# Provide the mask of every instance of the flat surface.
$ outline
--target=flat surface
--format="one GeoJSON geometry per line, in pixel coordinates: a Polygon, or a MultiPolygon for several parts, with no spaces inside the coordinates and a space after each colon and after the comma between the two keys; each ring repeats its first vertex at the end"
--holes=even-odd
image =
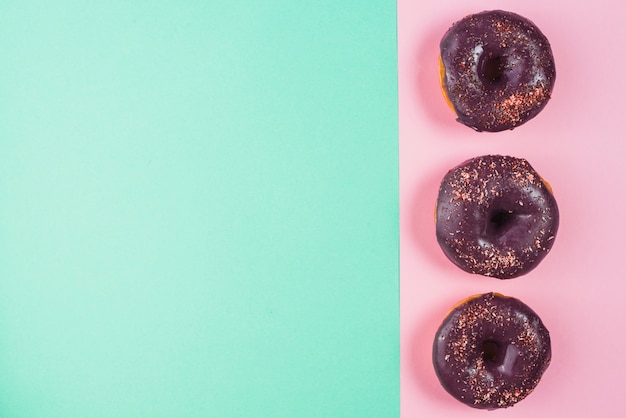
{"type": "Polygon", "coordinates": [[[621,349],[626,343],[622,325],[624,284],[623,241],[626,225],[619,217],[626,212],[623,103],[626,91],[626,80],[618,70],[626,64],[624,55],[616,52],[616,41],[626,39],[623,2],[600,0],[591,4],[579,2],[564,4],[534,0],[521,3],[446,1],[398,0],[400,152],[401,318],[401,417],[440,417],[483,416],[490,413],[471,409],[451,398],[439,385],[431,364],[432,337],[451,305],[471,294],[493,291],[515,296],[531,306],[542,318],[552,335],[553,361],[536,390],[518,405],[492,414],[509,417],[552,416],[623,416],[623,379],[626,374],[626,359],[621,349]],[[561,212],[561,225],[553,250],[532,273],[506,282],[465,273],[446,260],[435,239],[433,210],[439,184],[448,169],[469,158],[485,154],[505,154],[526,158],[552,186],[561,212]],[[550,40],[556,61],[557,77],[552,100],[536,118],[512,131],[493,134],[475,132],[457,122],[439,92],[437,58],[440,39],[452,23],[470,13],[505,7],[534,21],[550,40]]]}
{"type": "Polygon", "coordinates": [[[394,417],[399,411],[397,117],[396,10],[390,1],[320,1],[313,6],[291,1],[27,1],[1,1],[0,8],[0,399],[0,417],[394,417]]]}

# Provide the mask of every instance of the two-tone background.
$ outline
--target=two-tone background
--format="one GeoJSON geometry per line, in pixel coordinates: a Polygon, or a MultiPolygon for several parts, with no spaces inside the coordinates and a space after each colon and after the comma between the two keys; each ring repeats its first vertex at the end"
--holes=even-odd
{"type": "Polygon", "coordinates": [[[567,3],[482,1],[322,1],[309,4],[279,0],[247,1],[4,1],[0,6],[0,417],[453,417],[485,414],[459,404],[442,391],[430,366],[429,349],[433,333],[450,305],[470,294],[494,290],[521,298],[537,311],[553,334],[554,360],[537,390],[523,403],[495,414],[510,416],[620,416],[621,385],[626,368],[621,348],[626,342],[622,303],[623,287],[624,188],[623,58],[615,45],[625,38],[624,5],[612,0],[567,3]],[[506,283],[464,274],[445,260],[434,239],[433,208],[438,182],[449,167],[481,153],[505,153],[527,158],[554,187],[563,219],[553,251],[533,274],[506,283]],[[439,39],[452,22],[469,13],[495,8],[508,9],[531,17],[551,40],[557,63],[557,83],[552,101],[536,119],[512,132],[483,136],[457,124],[439,94],[436,65],[439,39]]]}

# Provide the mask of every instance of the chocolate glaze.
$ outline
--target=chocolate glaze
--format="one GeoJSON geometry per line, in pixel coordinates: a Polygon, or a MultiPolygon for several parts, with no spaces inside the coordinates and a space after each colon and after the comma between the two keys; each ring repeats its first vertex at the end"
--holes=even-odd
{"type": "Polygon", "coordinates": [[[495,10],[471,15],[453,24],[440,42],[441,61],[444,68],[442,86],[458,117],[458,121],[477,130],[494,132],[515,128],[536,116],[546,105],[552,93],[556,75],[553,57],[548,40],[538,28],[526,18],[510,12],[495,10]]]}
{"type": "Polygon", "coordinates": [[[523,399],[535,388],[551,360],[551,347],[549,333],[536,313],[520,300],[495,293],[488,293],[470,298],[453,308],[441,325],[435,336],[433,347],[433,364],[437,375],[444,389],[458,400],[472,407],[484,409],[508,408],[523,399]]]}
{"type": "Polygon", "coordinates": [[[436,233],[439,244],[448,258],[466,272],[507,279],[525,274],[534,268],[547,254],[553,245],[558,228],[559,216],[557,204],[550,189],[528,162],[523,159],[505,156],[487,155],[468,160],[448,172],[441,182],[436,209],[436,233]]]}

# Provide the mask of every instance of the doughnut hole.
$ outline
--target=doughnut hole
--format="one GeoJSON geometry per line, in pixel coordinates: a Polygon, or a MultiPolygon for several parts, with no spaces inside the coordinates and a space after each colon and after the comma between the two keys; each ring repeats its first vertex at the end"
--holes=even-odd
{"type": "Polygon", "coordinates": [[[482,235],[489,243],[502,243],[506,242],[510,245],[512,245],[520,240],[525,240],[527,234],[523,233],[528,230],[529,223],[532,223],[532,213],[525,207],[515,207],[509,202],[504,201],[500,205],[496,205],[485,214],[482,235]]]}
{"type": "Polygon", "coordinates": [[[511,230],[517,226],[519,226],[519,220],[526,215],[512,210],[500,209],[494,209],[487,214],[485,223],[484,234],[488,237],[502,238],[511,230]]]}
{"type": "Polygon", "coordinates": [[[490,52],[482,54],[479,58],[477,65],[477,69],[478,77],[485,87],[492,89],[502,88],[505,86],[507,79],[505,72],[506,64],[506,57],[490,52]]]}
{"type": "Polygon", "coordinates": [[[499,358],[500,347],[498,343],[492,340],[487,340],[482,343],[482,356],[483,360],[487,363],[496,363],[499,358]]]}

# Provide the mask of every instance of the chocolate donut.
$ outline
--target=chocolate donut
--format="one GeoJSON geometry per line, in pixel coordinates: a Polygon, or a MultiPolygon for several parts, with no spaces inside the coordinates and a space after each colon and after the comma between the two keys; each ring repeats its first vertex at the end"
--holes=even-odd
{"type": "Polygon", "coordinates": [[[433,347],[433,365],[440,382],[446,391],[460,401],[475,408],[492,409],[509,407],[520,401],[533,391],[550,363],[551,357],[551,348],[549,332],[535,312],[519,300],[496,293],[488,293],[471,297],[453,307],[439,328],[435,336],[433,347]]]}
{"type": "Polygon", "coordinates": [[[496,10],[470,15],[453,24],[441,40],[440,47],[440,76],[444,96],[457,115],[458,121],[478,131],[495,132],[515,128],[536,116],[546,105],[552,93],[556,75],[554,61],[549,42],[540,30],[528,19],[510,12],[496,10]]]}
{"type": "Polygon", "coordinates": [[[556,201],[549,186],[525,159],[506,156],[488,155],[468,160],[448,172],[441,182],[436,207],[436,236],[443,251],[450,260],[466,272],[504,279],[512,278],[528,273],[547,255],[553,245],[559,224],[559,214],[556,201]]]}

